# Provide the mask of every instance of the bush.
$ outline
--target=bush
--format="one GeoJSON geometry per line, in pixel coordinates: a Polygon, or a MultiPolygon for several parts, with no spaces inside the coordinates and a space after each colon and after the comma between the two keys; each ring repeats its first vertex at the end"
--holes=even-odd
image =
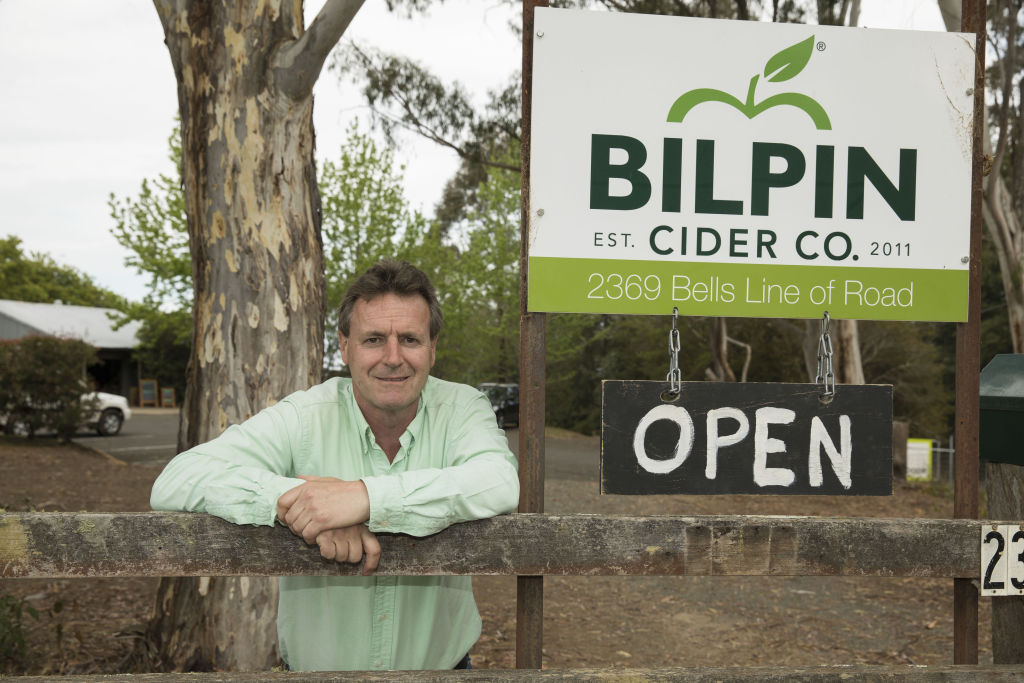
{"type": "Polygon", "coordinates": [[[97,361],[95,348],[79,340],[40,336],[33,336],[11,341],[0,342],[0,413],[7,415],[8,424],[15,419],[24,422],[33,433],[40,429],[53,429],[63,441],[69,439],[95,406],[84,404],[80,397],[90,390],[84,378],[86,366],[97,361]]]}
{"type": "Polygon", "coordinates": [[[38,613],[22,599],[0,592],[0,663],[2,670],[10,672],[23,668],[26,658],[26,644],[24,618],[26,614],[34,619],[38,619],[38,613]]]}

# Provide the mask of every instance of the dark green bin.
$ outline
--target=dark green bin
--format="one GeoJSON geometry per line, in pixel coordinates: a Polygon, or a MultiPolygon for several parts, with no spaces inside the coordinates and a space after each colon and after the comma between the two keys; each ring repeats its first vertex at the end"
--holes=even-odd
{"type": "Polygon", "coordinates": [[[998,354],[982,371],[980,377],[980,413],[979,458],[983,461],[1007,463],[1024,466],[1024,354],[998,354]]]}

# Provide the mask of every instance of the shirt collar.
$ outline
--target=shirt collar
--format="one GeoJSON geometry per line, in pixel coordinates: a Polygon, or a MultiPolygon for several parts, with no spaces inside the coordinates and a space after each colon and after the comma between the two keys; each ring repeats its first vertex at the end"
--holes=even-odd
{"type": "MultiPolygon", "coordinates": [[[[351,381],[343,385],[349,400],[351,418],[359,433],[363,453],[367,452],[372,448],[379,448],[374,435],[355,399],[351,381]]],[[[427,383],[421,393],[417,406],[416,415],[399,439],[402,449],[406,450],[420,438],[427,419],[427,411],[425,397],[429,386],[433,378],[428,376],[427,383]]]]}

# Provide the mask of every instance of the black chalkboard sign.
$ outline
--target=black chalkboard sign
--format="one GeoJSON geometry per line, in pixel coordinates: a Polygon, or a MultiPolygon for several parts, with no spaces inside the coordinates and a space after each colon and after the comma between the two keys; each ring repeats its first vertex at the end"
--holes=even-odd
{"type": "Polygon", "coordinates": [[[839,385],[831,403],[821,403],[821,387],[811,384],[684,382],[675,401],[662,398],[670,384],[656,381],[603,381],[602,386],[601,492],[615,494],[751,494],[892,495],[892,387],[888,385],[839,385]]]}

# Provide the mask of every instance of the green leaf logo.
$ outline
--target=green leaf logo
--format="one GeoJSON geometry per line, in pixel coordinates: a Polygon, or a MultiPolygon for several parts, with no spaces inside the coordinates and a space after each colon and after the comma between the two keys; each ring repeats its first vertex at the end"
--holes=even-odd
{"type": "MultiPolygon", "coordinates": [[[[688,91],[676,99],[669,111],[667,122],[682,122],[688,112],[698,105],[708,102],[718,102],[731,106],[750,119],[769,109],[780,106],[793,107],[806,113],[818,130],[831,130],[831,121],[824,109],[817,101],[805,94],[797,92],[787,92],[773,95],[757,103],[755,93],[761,74],[755,73],[749,81],[746,99],[742,101],[734,95],[718,89],[701,88],[688,91]]],[[[762,72],[766,80],[772,82],[786,81],[798,75],[807,65],[813,53],[814,35],[782,50],[769,59],[762,72]]]]}
{"type": "Polygon", "coordinates": [[[808,63],[812,54],[814,42],[814,35],[777,53],[766,63],[763,73],[766,79],[772,82],[779,82],[791,79],[802,71],[808,63]]]}

